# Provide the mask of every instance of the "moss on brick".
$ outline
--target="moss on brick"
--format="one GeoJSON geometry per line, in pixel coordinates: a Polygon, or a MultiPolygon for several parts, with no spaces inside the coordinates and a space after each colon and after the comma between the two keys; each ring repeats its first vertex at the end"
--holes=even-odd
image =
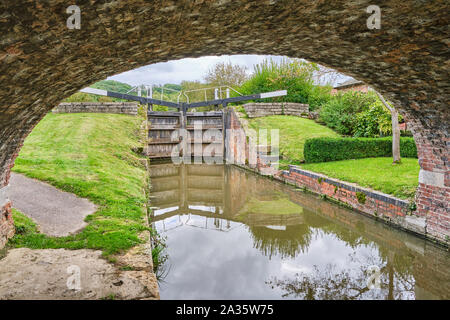
{"type": "Polygon", "coordinates": [[[361,192],[356,192],[356,196],[359,203],[361,204],[365,204],[366,202],[366,197],[365,193],[361,192]]]}

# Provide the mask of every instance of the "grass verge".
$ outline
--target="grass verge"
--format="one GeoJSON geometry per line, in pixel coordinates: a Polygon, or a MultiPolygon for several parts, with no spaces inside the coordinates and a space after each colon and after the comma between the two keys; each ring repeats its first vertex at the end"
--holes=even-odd
{"type": "Polygon", "coordinates": [[[415,194],[418,183],[418,177],[420,168],[417,159],[407,158],[402,158],[402,164],[392,164],[392,158],[369,158],[328,162],[305,164],[300,165],[302,168],[310,171],[322,173],[330,177],[345,181],[356,183],[361,186],[371,188],[404,199],[412,198],[415,194]]]}
{"type": "Polygon", "coordinates": [[[144,118],[124,115],[100,114],[48,114],[36,127],[26,140],[12,171],[47,182],[62,190],[73,193],[80,197],[86,198],[98,205],[98,211],[85,219],[89,225],[78,234],[65,237],[50,237],[38,232],[30,220],[16,211],[14,213],[15,223],[18,231],[8,244],[12,247],[27,247],[35,249],[54,248],[80,249],[85,248],[102,250],[106,257],[141,243],[139,234],[146,229],[145,222],[145,207],[146,199],[144,191],[146,187],[147,173],[142,158],[131,150],[140,146],[139,135],[139,128],[144,118]]]}
{"type": "MultiPolygon", "coordinates": [[[[330,129],[317,123],[312,120],[294,116],[278,115],[272,116],[249,119],[249,127],[258,131],[260,129],[279,129],[279,138],[281,163],[298,164],[304,161],[304,153],[303,155],[305,141],[310,138],[323,137],[340,137],[337,133],[330,129]]],[[[268,134],[270,140],[270,130],[268,134]]]]}

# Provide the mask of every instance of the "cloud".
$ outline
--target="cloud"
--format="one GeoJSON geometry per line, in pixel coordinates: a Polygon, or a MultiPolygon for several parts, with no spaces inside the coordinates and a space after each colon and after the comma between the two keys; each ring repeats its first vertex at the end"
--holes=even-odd
{"type": "Polygon", "coordinates": [[[209,69],[219,62],[230,62],[234,64],[242,65],[247,67],[250,73],[253,69],[253,65],[261,62],[267,58],[272,58],[275,60],[280,60],[283,58],[279,56],[251,55],[239,55],[229,56],[225,55],[223,56],[207,56],[199,58],[189,58],[154,64],[142,67],[107,78],[109,79],[124,82],[132,85],[149,84],[180,83],[184,80],[194,81],[196,80],[201,81],[209,69]]]}
{"type": "MultiPolygon", "coordinates": [[[[183,80],[194,81],[202,81],[207,71],[213,67],[217,62],[229,62],[243,66],[246,66],[249,74],[253,71],[254,65],[260,63],[265,59],[272,59],[276,61],[280,61],[284,58],[281,56],[259,55],[225,55],[221,56],[206,56],[199,58],[187,58],[179,60],[174,60],[167,62],[154,64],[142,67],[109,77],[108,79],[127,83],[131,85],[149,84],[158,85],[169,83],[180,84],[183,80]]],[[[334,81],[334,85],[347,80],[351,77],[341,74],[334,81]]]]}

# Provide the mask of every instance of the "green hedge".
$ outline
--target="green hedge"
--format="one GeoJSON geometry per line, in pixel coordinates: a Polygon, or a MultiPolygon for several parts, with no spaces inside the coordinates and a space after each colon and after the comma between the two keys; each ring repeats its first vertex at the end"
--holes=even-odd
{"type": "MultiPolygon", "coordinates": [[[[392,157],[392,136],[385,138],[316,138],[308,139],[305,143],[304,150],[305,162],[310,163],[323,162],[374,157],[392,157]]],[[[401,157],[410,158],[417,158],[417,149],[413,138],[407,137],[401,137],[400,142],[400,147],[401,157]]]]}

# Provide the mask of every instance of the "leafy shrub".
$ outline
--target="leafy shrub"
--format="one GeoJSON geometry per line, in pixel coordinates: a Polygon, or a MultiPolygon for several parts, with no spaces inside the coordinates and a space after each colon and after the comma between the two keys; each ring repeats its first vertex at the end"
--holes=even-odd
{"type": "MultiPolygon", "coordinates": [[[[352,159],[356,159],[372,157],[392,157],[392,140],[391,136],[386,138],[315,138],[309,139],[305,142],[304,151],[305,161],[309,163],[335,161],[352,159]]],[[[405,137],[400,138],[400,149],[402,157],[411,158],[417,158],[417,149],[413,138],[405,137]]]]}
{"type": "MultiPolygon", "coordinates": [[[[265,102],[269,101],[280,102],[284,102],[309,103],[308,99],[314,86],[313,75],[314,71],[318,70],[317,64],[295,59],[285,59],[278,63],[271,59],[262,61],[262,63],[255,65],[253,75],[241,87],[239,91],[243,94],[247,95],[265,92],[281,90],[287,90],[287,96],[261,100],[255,100],[265,102]]],[[[318,92],[315,94],[319,97],[321,93],[318,92]]]]}
{"type": "Polygon", "coordinates": [[[365,204],[366,200],[366,195],[362,192],[356,192],[356,196],[359,203],[361,204],[365,204]]]}
{"type": "Polygon", "coordinates": [[[387,108],[383,106],[380,101],[377,101],[371,105],[368,110],[366,110],[360,113],[356,114],[356,121],[353,133],[354,137],[378,137],[383,134],[384,136],[392,134],[392,129],[391,114],[387,108]]]}
{"type": "Polygon", "coordinates": [[[324,105],[329,102],[332,97],[331,93],[332,87],[330,86],[313,86],[310,91],[308,95],[308,98],[307,103],[309,104],[310,110],[310,111],[314,111],[319,109],[322,105],[324,105]]]}
{"type": "Polygon", "coordinates": [[[418,158],[417,151],[417,147],[413,137],[401,137],[400,140],[400,151],[401,157],[410,158],[418,158]]]}
{"type": "Polygon", "coordinates": [[[153,105],[153,111],[169,111],[169,108],[166,106],[153,105]]]}
{"type": "Polygon", "coordinates": [[[375,93],[364,93],[352,91],[346,91],[348,92],[338,94],[330,98],[330,100],[321,107],[320,114],[320,120],[326,124],[330,128],[343,135],[350,136],[354,134],[358,122],[357,119],[357,114],[369,110],[371,105],[373,105],[377,100],[375,93]]]}
{"type": "Polygon", "coordinates": [[[401,130],[400,132],[402,137],[413,137],[413,136],[412,132],[407,130],[405,131],[401,130]]]}
{"type": "MultiPolygon", "coordinates": [[[[392,117],[391,113],[383,104],[378,98],[369,108],[369,109],[360,113],[356,114],[356,124],[353,135],[355,137],[371,137],[388,136],[392,135],[392,117]]],[[[401,115],[399,115],[399,121],[402,121],[403,119],[401,115]]]]}
{"type": "Polygon", "coordinates": [[[249,118],[249,117],[244,107],[244,106],[241,105],[236,107],[236,111],[237,111],[244,115],[244,118],[249,118]]]}

